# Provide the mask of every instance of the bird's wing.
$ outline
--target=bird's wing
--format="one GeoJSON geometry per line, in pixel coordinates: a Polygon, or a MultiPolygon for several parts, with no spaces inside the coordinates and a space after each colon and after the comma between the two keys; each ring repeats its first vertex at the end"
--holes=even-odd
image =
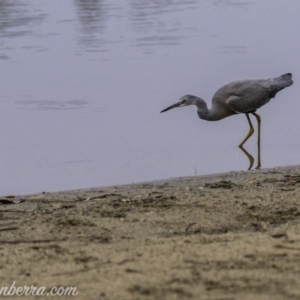
{"type": "Polygon", "coordinates": [[[213,98],[213,102],[218,102],[218,104],[222,103],[226,108],[231,110],[237,113],[246,113],[251,112],[256,110],[268,102],[270,99],[267,88],[262,85],[259,81],[254,81],[240,81],[229,84],[223,87],[215,94],[213,98]]]}

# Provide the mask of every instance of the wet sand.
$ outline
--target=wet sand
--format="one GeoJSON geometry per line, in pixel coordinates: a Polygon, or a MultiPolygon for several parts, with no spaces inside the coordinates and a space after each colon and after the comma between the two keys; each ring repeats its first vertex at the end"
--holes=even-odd
{"type": "MultiPolygon", "coordinates": [[[[288,167],[175,179],[120,186],[82,190],[1,198],[0,213],[1,218],[0,235],[0,266],[1,286],[10,286],[14,280],[17,286],[30,285],[45,286],[49,289],[54,286],[77,286],[79,294],[76,299],[208,299],[212,300],[249,299],[300,299],[300,166],[288,167]],[[14,204],[7,203],[21,200],[25,202],[14,204]]],[[[59,299],[69,299],[73,297],[59,297],[59,299]]],[[[32,296],[25,299],[37,299],[32,296]]]]}

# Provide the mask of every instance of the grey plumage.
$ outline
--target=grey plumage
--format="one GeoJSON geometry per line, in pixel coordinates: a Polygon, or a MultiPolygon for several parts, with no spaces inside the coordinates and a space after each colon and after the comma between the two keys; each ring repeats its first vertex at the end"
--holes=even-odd
{"type": "MultiPolygon", "coordinates": [[[[196,105],[198,116],[202,119],[210,121],[215,121],[240,113],[245,113],[250,126],[249,133],[239,146],[242,148],[244,144],[253,133],[254,129],[249,117],[249,113],[253,114],[256,118],[258,122],[258,146],[260,143],[260,117],[254,112],[267,103],[273,98],[274,98],[279,91],[293,84],[291,72],[278,77],[262,80],[247,80],[235,81],[227,84],[218,89],[212,98],[212,105],[210,109],[208,109],[206,102],[201,98],[191,95],[186,95],[180,98],[179,102],[172,105],[161,111],[161,113],[176,107],[181,107],[189,105],[196,105]]],[[[260,153],[259,156],[258,169],[260,166],[260,153]]],[[[252,167],[253,161],[252,160],[252,165],[250,161],[250,168],[252,167]]]]}

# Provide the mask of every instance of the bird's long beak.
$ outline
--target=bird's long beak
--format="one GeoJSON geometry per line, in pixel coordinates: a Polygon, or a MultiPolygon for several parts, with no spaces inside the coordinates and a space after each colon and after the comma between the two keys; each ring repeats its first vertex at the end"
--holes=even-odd
{"type": "Polygon", "coordinates": [[[176,103],[172,105],[161,111],[161,113],[162,113],[171,109],[182,106],[182,104],[183,103],[180,102],[176,103]]]}

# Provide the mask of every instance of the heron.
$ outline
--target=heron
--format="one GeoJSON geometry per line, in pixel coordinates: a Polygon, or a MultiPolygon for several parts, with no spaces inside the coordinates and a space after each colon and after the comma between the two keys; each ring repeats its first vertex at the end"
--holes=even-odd
{"type": "Polygon", "coordinates": [[[283,89],[292,85],[293,84],[291,72],[274,78],[255,80],[243,80],[231,82],[219,88],[212,98],[212,104],[210,109],[208,109],[206,102],[201,98],[191,95],[186,95],[180,98],[178,102],[162,110],[161,113],[177,107],[182,107],[190,105],[194,105],[197,106],[197,112],[200,119],[211,121],[217,121],[236,114],[245,114],[250,128],[248,133],[239,145],[240,149],[246,154],[250,162],[249,171],[252,167],[255,159],[245,150],[243,146],[248,139],[253,135],[254,129],[249,115],[251,114],[255,116],[258,126],[258,138],[257,142],[258,148],[258,161],[256,169],[261,168],[260,149],[261,118],[255,111],[267,103],[278,94],[277,93],[283,89]]]}

